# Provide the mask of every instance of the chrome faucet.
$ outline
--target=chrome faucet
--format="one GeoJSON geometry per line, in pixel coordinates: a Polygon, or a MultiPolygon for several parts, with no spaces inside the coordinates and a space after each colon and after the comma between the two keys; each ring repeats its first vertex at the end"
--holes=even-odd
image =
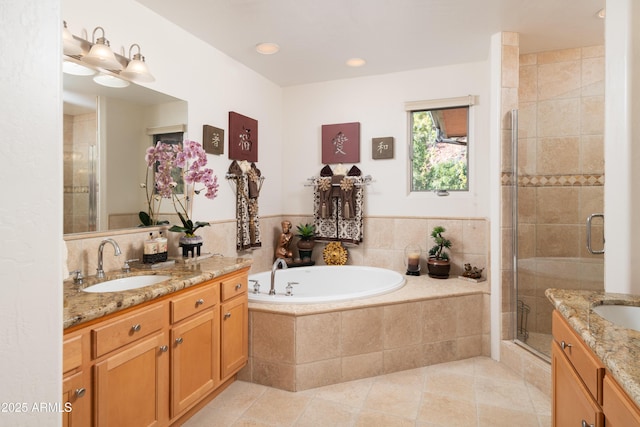
{"type": "Polygon", "coordinates": [[[276,294],[275,287],[275,275],[278,268],[279,266],[283,269],[289,268],[284,258],[277,258],[272,267],[271,278],[271,285],[269,293],[269,295],[274,295],[276,294]]]}
{"type": "Polygon", "coordinates": [[[98,278],[104,278],[103,261],[103,253],[104,247],[106,243],[110,243],[114,248],[114,253],[116,257],[122,254],[121,250],[116,241],[110,238],[109,238],[102,241],[99,246],[98,253],[98,264],[96,276],[98,278]]]}

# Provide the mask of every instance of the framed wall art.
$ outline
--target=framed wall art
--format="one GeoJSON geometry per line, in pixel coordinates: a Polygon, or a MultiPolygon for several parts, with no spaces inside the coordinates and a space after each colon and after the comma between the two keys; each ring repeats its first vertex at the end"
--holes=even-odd
{"type": "Polygon", "coordinates": [[[379,138],[372,138],[372,159],[392,159],[394,156],[394,137],[381,137],[379,138]]]}
{"type": "Polygon", "coordinates": [[[246,160],[250,162],[258,162],[258,121],[235,112],[229,112],[229,159],[236,160],[246,160]]]}
{"type": "Polygon", "coordinates": [[[326,164],[347,163],[358,163],[360,160],[360,122],[338,124],[322,125],[322,163],[326,164]]]}
{"type": "Polygon", "coordinates": [[[203,125],[203,147],[206,153],[220,155],[224,153],[224,130],[213,126],[207,125],[203,125]]]}

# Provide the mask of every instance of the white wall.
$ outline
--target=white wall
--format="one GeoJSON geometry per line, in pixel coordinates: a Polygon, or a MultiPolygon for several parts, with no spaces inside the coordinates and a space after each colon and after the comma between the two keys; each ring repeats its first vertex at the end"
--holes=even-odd
{"type": "Polygon", "coordinates": [[[27,404],[27,413],[0,413],[0,424],[9,426],[53,426],[61,424],[61,415],[56,412],[41,413],[31,411],[33,403],[43,402],[55,404],[60,401],[62,370],[62,291],[61,287],[62,195],[62,118],[61,81],[59,54],[61,50],[59,34],[63,31],[58,0],[9,0],[0,2],[0,15],[4,17],[0,32],[0,48],[3,58],[0,62],[0,85],[2,89],[2,101],[0,105],[0,179],[3,184],[0,212],[0,231],[2,238],[0,249],[0,362],[0,402],[23,402],[27,404]]]}
{"type": "Polygon", "coordinates": [[[605,32],[606,47],[605,134],[605,252],[605,291],[640,294],[640,215],[640,144],[640,45],[640,28],[637,24],[640,20],[640,6],[636,0],[619,0],[607,3],[607,12],[605,32]]]}
{"type": "MultiPolygon", "coordinates": [[[[202,142],[202,125],[207,124],[228,130],[228,111],[235,111],[259,121],[259,158],[258,165],[266,179],[261,196],[261,215],[281,214],[282,210],[280,191],[281,175],[282,117],[282,89],[133,0],[113,0],[109,2],[94,0],[62,0],[62,16],[73,34],[91,39],[93,28],[102,26],[113,50],[126,56],[131,44],[138,43],[150,69],[157,81],[146,85],[153,89],[188,101],[189,116],[187,138],[202,142]]],[[[235,218],[235,197],[224,177],[230,163],[228,159],[228,132],[225,132],[225,153],[221,156],[208,155],[209,167],[213,168],[221,184],[219,197],[213,201],[201,197],[195,200],[193,215],[195,220],[219,220],[235,218]]]]}
{"type": "Polygon", "coordinates": [[[367,189],[365,215],[413,216],[489,217],[489,66],[488,61],[375,76],[334,81],[284,88],[284,97],[283,131],[285,149],[282,153],[285,179],[282,190],[284,203],[283,211],[289,213],[312,214],[312,189],[304,186],[307,178],[318,174],[323,166],[321,155],[321,126],[325,124],[361,122],[360,161],[357,165],[365,175],[371,174],[375,182],[367,189]],[[409,195],[408,148],[408,113],[403,109],[406,101],[439,99],[477,94],[479,103],[471,108],[470,161],[470,192],[453,192],[447,197],[437,197],[433,193],[409,195]],[[371,138],[389,136],[396,138],[394,159],[372,160],[371,138]]]}

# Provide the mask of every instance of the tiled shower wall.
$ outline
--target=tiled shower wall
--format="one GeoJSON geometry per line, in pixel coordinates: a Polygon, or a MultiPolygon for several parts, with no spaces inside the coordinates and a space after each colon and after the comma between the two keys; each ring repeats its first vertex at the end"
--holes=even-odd
{"type": "MultiPolygon", "coordinates": [[[[520,56],[519,101],[518,168],[518,297],[529,309],[527,331],[550,334],[552,306],[544,295],[545,289],[553,287],[600,290],[604,288],[603,255],[591,255],[586,248],[586,230],[585,221],[590,213],[603,213],[604,180],[604,46],[594,46],[529,54],[520,56]]],[[[592,228],[593,244],[594,248],[602,248],[602,221],[597,219],[592,228]]]]}

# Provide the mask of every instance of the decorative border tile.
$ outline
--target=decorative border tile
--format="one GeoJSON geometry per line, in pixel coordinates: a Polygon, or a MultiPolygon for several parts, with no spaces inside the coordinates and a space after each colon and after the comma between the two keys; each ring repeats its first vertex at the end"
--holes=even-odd
{"type": "MultiPolygon", "coordinates": [[[[603,174],[574,174],[570,175],[524,175],[518,176],[518,187],[566,187],[583,186],[587,187],[604,185],[605,178],[603,174]]],[[[514,181],[513,173],[509,172],[503,172],[501,178],[502,185],[513,185],[514,181]]]]}

